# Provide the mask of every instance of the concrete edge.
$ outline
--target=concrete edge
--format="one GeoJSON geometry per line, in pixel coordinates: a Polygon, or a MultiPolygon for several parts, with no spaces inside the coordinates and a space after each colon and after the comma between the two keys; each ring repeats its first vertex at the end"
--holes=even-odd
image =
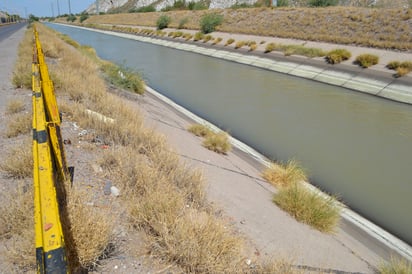
{"type": "MultiPolygon", "coordinates": [[[[405,103],[412,103],[412,92],[407,92],[411,87],[398,84],[393,84],[382,81],[376,81],[360,76],[356,78],[356,74],[350,74],[333,71],[321,70],[314,66],[303,65],[296,63],[287,62],[280,66],[289,72],[291,76],[298,69],[311,76],[315,74],[318,76],[324,74],[329,76],[330,81],[322,80],[317,81],[334,85],[345,87],[347,83],[355,81],[362,85],[367,90],[357,90],[359,91],[405,103]]],[[[412,247],[404,242],[343,205],[339,203],[338,206],[342,207],[341,216],[345,222],[363,232],[362,235],[368,237],[367,242],[373,241],[375,246],[384,249],[377,253],[389,259],[394,253],[412,262],[412,247]]],[[[146,86],[146,90],[160,100],[169,105],[185,116],[198,123],[206,125],[216,132],[221,131],[218,127],[196,115],[185,108],[175,103],[148,86],[146,86]]],[[[246,144],[230,136],[231,143],[238,149],[245,153],[258,162],[266,166],[270,166],[270,161],[264,156],[246,144]]],[[[102,33],[139,41],[153,43],[159,45],[163,45],[164,41],[160,39],[139,39],[139,36],[108,31],[92,29],[76,26],[69,26],[73,27],[102,33]]],[[[199,53],[213,57],[218,52],[224,57],[229,55],[228,59],[233,59],[241,54],[237,53],[234,55],[223,51],[207,51],[199,50],[199,53]]],[[[247,58],[238,63],[250,62],[249,65],[262,60],[246,56],[247,58]]],[[[309,183],[309,189],[323,195],[327,195],[309,183]]],[[[279,63],[269,59],[262,62],[270,66],[279,63]]],[[[182,43],[170,42],[169,46],[176,47],[182,43]]],[[[190,45],[187,50],[194,52],[194,45],[190,45]]],[[[304,75],[299,77],[309,79],[314,79],[304,75]]],[[[364,243],[365,240],[357,239],[364,243]]],[[[69,25],[61,24],[67,26],[69,25]]]]}
{"type": "Polygon", "coordinates": [[[93,31],[124,38],[177,49],[184,51],[196,53],[212,57],[252,66],[276,72],[336,86],[372,95],[391,100],[403,103],[412,104],[412,81],[407,81],[389,77],[377,77],[369,72],[362,70],[339,69],[335,67],[321,65],[306,61],[302,58],[288,58],[288,60],[275,60],[266,57],[261,54],[257,55],[244,54],[240,51],[235,52],[230,50],[215,48],[179,41],[172,41],[166,38],[162,39],[104,30],[94,29],[78,26],[59,24],[61,25],[93,31]]]}

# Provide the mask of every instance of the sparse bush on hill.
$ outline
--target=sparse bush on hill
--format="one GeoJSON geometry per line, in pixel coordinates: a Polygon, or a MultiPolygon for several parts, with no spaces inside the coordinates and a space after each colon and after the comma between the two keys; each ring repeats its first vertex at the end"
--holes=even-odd
{"type": "Polygon", "coordinates": [[[80,16],[80,23],[82,23],[89,18],[89,17],[88,13],[82,13],[80,16]]]}
{"type": "Polygon", "coordinates": [[[147,5],[149,6],[145,6],[138,8],[134,8],[129,10],[130,13],[141,13],[156,12],[156,10],[154,6],[152,5],[147,5]]]}
{"type": "Polygon", "coordinates": [[[312,7],[319,7],[334,6],[338,4],[338,0],[309,0],[308,4],[312,7]]]}
{"type": "Polygon", "coordinates": [[[161,15],[157,20],[156,23],[158,31],[159,30],[166,28],[167,28],[171,21],[171,20],[170,16],[165,15],[161,15]]]}
{"type": "Polygon", "coordinates": [[[200,27],[202,32],[206,34],[215,31],[216,27],[220,25],[223,21],[223,15],[222,15],[215,13],[210,13],[203,16],[200,21],[200,27]]]}

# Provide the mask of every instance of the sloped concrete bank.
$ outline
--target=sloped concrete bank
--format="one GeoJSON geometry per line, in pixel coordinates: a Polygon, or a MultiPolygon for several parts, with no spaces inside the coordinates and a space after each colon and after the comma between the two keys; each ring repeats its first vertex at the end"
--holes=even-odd
{"type": "MultiPolygon", "coordinates": [[[[193,43],[181,43],[168,40],[108,31],[98,30],[75,26],[70,26],[83,29],[135,40],[197,53],[257,67],[338,86],[344,87],[393,100],[406,103],[412,103],[412,84],[410,78],[396,79],[387,74],[343,67],[338,68],[325,65],[320,65],[314,60],[290,57],[276,60],[260,56],[259,54],[245,55],[236,52],[208,47],[199,46],[193,43]]],[[[382,257],[389,259],[394,253],[412,262],[412,247],[382,229],[351,210],[343,207],[342,214],[342,228],[357,239],[382,257]]],[[[189,118],[199,123],[208,124],[216,130],[220,129],[192,113],[148,87],[148,91],[189,118]]],[[[263,165],[270,164],[266,158],[252,148],[232,137],[231,143],[240,151],[263,165]]],[[[312,191],[319,191],[315,187],[312,191]]]]}

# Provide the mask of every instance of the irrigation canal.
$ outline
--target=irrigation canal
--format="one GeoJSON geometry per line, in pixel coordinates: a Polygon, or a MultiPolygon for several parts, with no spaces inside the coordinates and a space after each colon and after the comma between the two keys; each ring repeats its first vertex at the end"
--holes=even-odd
{"type": "Polygon", "coordinates": [[[412,106],[316,82],[188,52],[84,30],[52,24],[53,28],[70,36],[80,43],[94,47],[100,57],[131,68],[141,73],[148,85],[199,116],[228,131],[231,135],[249,145],[270,158],[280,161],[296,159],[308,170],[311,182],[327,192],[338,195],[350,208],[412,245],[412,204],[410,200],[412,193],[412,177],[410,172],[412,164],[412,106]]]}

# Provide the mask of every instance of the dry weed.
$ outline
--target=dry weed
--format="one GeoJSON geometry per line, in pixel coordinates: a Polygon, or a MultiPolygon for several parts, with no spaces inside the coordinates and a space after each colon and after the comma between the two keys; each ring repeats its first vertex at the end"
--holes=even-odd
{"type": "Polygon", "coordinates": [[[6,110],[6,114],[11,115],[11,114],[15,114],[21,112],[25,109],[25,106],[23,101],[19,99],[12,99],[7,103],[6,110]]]}
{"type": "Polygon", "coordinates": [[[202,144],[202,145],[208,149],[218,153],[225,154],[231,149],[231,143],[230,143],[228,134],[225,132],[218,132],[220,133],[216,133],[208,135],[206,137],[202,144]]]}
{"type": "Polygon", "coordinates": [[[5,157],[4,156],[2,162],[0,165],[0,169],[6,173],[10,178],[17,179],[22,179],[27,178],[32,176],[33,168],[33,162],[32,149],[28,142],[23,142],[23,143],[11,148],[5,157]]]}
{"type": "Polygon", "coordinates": [[[240,262],[241,258],[239,256],[242,252],[243,246],[243,242],[241,238],[233,234],[230,227],[210,214],[188,210],[185,214],[176,220],[174,226],[155,237],[152,246],[153,253],[160,257],[176,263],[183,268],[189,273],[235,273],[239,271],[240,262]]]}
{"type": "Polygon", "coordinates": [[[271,163],[270,167],[264,170],[262,175],[264,179],[265,179],[275,186],[284,187],[289,186],[295,183],[308,180],[306,173],[300,166],[296,160],[292,160],[284,164],[271,163]]]}
{"type": "Polygon", "coordinates": [[[35,266],[34,237],[33,198],[33,189],[19,184],[15,189],[10,191],[7,195],[2,195],[0,206],[0,238],[5,245],[1,257],[5,259],[9,265],[20,268],[15,272],[18,272],[23,269],[26,270],[33,270],[35,266]]]}
{"type": "Polygon", "coordinates": [[[30,113],[18,113],[20,114],[15,114],[9,117],[9,122],[8,122],[5,134],[7,138],[17,137],[17,136],[26,134],[30,132],[32,128],[31,119],[32,117],[30,113]]]}
{"type": "Polygon", "coordinates": [[[201,137],[205,137],[208,135],[213,133],[213,131],[207,126],[199,124],[193,124],[195,125],[191,125],[188,129],[188,131],[192,133],[197,136],[201,137]]]}
{"type": "Polygon", "coordinates": [[[101,256],[104,255],[106,249],[111,245],[114,238],[113,232],[114,226],[114,216],[109,212],[111,212],[110,208],[103,208],[93,205],[94,200],[90,191],[84,191],[73,188],[68,193],[67,202],[71,232],[73,237],[79,262],[83,268],[90,269],[96,266],[101,256]]]}
{"type": "Polygon", "coordinates": [[[317,193],[310,191],[300,183],[294,183],[294,184],[285,188],[281,188],[278,193],[274,195],[273,201],[281,208],[287,212],[297,220],[307,224],[323,232],[333,232],[338,224],[340,217],[340,210],[335,204],[335,198],[331,197],[324,197],[317,193]]]}
{"type": "Polygon", "coordinates": [[[412,272],[412,263],[407,261],[406,260],[393,257],[390,261],[386,263],[382,263],[379,267],[379,273],[384,274],[411,274],[412,272]]]}

